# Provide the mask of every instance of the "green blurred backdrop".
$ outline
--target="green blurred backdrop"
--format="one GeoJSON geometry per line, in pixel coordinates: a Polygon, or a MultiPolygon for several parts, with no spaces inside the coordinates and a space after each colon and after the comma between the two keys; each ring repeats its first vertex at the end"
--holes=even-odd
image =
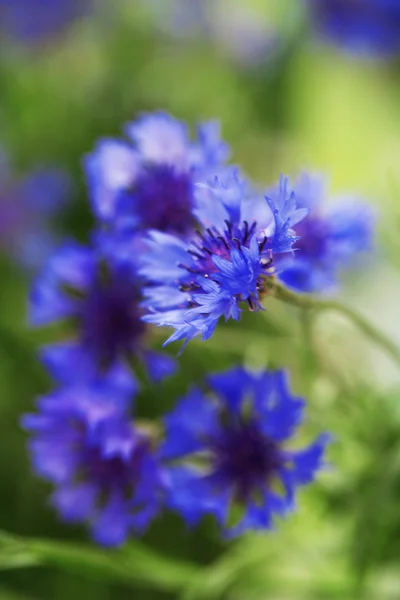
{"type": "MultiPolygon", "coordinates": [[[[82,169],[82,156],[89,151],[100,136],[120,136],[123,124],[141,112],[162,108],[192,124],[204,118],[220,118],[223,135],[233,147],[233,158],[260,184],[275,182],[281,172],[295,176],[300,169],[323,170],[330,176],[332,192],[355,192],[379,208],[376,255],[361,272],[344,282],[342,296],[400,343],[399,303],[400,145],[400,64],[360,61],[310,42],[293,0],[262,2],[224,2],[226,14],[239,6],[253,10],[276,40],[256,64],[246,64],[220,44],[217,33],[206,40],[198,30],[175,37],[168,33],[165,20],[139,2],[126,0],[74,25],[65,35],[33,51],[7,46],[0,57],[0,142],[23,173],[39,162],[64,165],[75,179],[70,204],[55,224],[62,235],[87,239],[92,222],[82,169]]],[[[226,598],[230,600],[309,600],[348,599],[395,600],[400,598],[400,381],[398,369],[345,321],[324,312],[312,327],[298,309],[291,310],[271,300],[264,314],[246,314],[240,324],[222,326],[210,343],[195,342],[183,353],[179,375],[158,389],[143,388],[137,409],[143,417],[157,417],[206,372],[240,362],[254,366],[283,366],[290,369],[294,389],[308,398],[310,407],[306,434],[329,429],[336,438],[329,452],[330,467],[314,486],[301,493],[297,512],[273,532],[222,543],[212,523],[205,522],[196,532],[188,531],[174,515],[160,519],[142,541],[161,554],[205,566],[203,584],[189,591],[138,582],[120,584],[69,566],[16,568],[0,570],[0,600],[155,600],[181,598],[226,598]]],[[[31,409],[34,397],[50,389],[51,384],[37,360],[36,347],[46,334],[29,331],[25,325],[29,275],[3,255],[0,273],[0,529],[20,536],[87,542],[84,529],[62,525],[46,503],[49,488],[31,475],[23,435],[18,424],[21,413],[31,409]]],[[[0,543],[0,567],[6,567],[9,550],[0,543]]],[[[154,344],[159,346],[163,335],[155,332],[154,344]]],[[[161,563],[153,569],[170,569],[161,563]]]]}

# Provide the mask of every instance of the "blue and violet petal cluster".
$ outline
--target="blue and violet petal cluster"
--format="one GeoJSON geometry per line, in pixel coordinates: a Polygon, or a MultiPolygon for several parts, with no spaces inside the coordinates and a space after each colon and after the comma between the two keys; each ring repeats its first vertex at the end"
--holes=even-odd
{"type": "Polygon", "coordinates": [[[126,128],[126,141],[103,139],[84,161],[96,225],[88,246],[69,241],[53,254],[32,287],[29,316],[34,327],[59,323],[60,340],[41,349],[41,358],[59,388],[38,402],[37,413],[25,417],[22,424],[31,434],[30,448],[35,471],[55,486],[51,502],[64,520],[88,523],[95,541],[105,545],[121,545],[130,533],[142,533],[161,509],[177,510],[191,526],[207,514],[213,514],[223,530],[236,535],[247,529],[269,528],[275,516],[283,516],[293,509],[297,488],[311,482],[322,465],[327,436],[323,435],[306,447],[295,451],[291,443],[302,420],[305,402],[291,395],[284,372],[250,373],[239,367],[209,377],[210,394],[193,388],[166,418],[162,441],[160,427],[144,427],[134,417],[133,402],[139,387],[137,364],[144,365],[149,383],[155,384],[174,372],[177,361],[151,348],[151,324],[169,326],[175,330],[167,342],[200,336],[210,338],[221,318],[238,320],[243,309],[257,312],[278,279],[299,291],[324,291],[337,282],[339,271],[370,246],[373,219],[365,205],[346,202],[328,209],[322,205],[323,189],[319,177],[303,175],[291,186],[286,176],[266,192],[261,194],[237,168],[226,164],[228,147],[220,138],[216,123],[201,124],[193,140],[186,125],[161,112],[140,117],[126,128]]]}
{"type": "Polygon", "coordinates": [[[169,506],[182,514],[189,524],[194,525],[205,514],[213,514],[220,526],[234,534],[241,533],[247,529],[263,529],[271,527],[274,515],[283,516],[294,509],[296,488],[312,482],[316,472],[322,465],[324,450],[329,438],[324,434],[304,448],[295,451],[287,444],[292,442],[297,428],[303,421],[304,401],[289,394],[286,375],[282,371],[253,374],[241,368],[208,377],[211,391],[210,397],[195,387],[165,419],[165,440],[161,449],[161,457],[172,464],[170,471],[171,484],[168,499],[169,506]],[[239,514],[241,518],[236,522],[231,520],[239,514]]]}
{"type": "Polygon", "coordinates": [[[137,381],[131,367],[134,362],[141,361],[146,367],[151,380],[158,381],[171,374],[175,368],[175,361],[169,357],[148,348],[148,329],[142,319],[140,280],[133,264],[107,254],[102,248],[82,246],[75,243],[68,243],[52,256],[33,286],[30,301],[30,321],[36,327],[58,322],[65,322],[68,333],[65,339],[44,347],[41,352],[42,360],[56,381],[62,384],[77,383],[100,387],[110,387],[129,396],[137,391],[137,381]]]}
{"type": "Polygon", "coordinates": [[[200,333],[205,341],[212,335],[220,318],[239,320],[243,304],[253,311],[260,311],[262,297],[266,290],[266,280],[275,274],[274,263],[275,257],[291,251],[298,238],[293,229],[308,213],[308,208],[297,208],[295,197],[287,178],[281,177],[279,187],[268,196],[259,196],[235,168],[227,167],[211,180],[196,185],[196,208],[194,212],[199,225],[188,240],[157,231],[150,231],[147,252],[143,253],[141,273],[151,285],[145,288],[146,300],[144,304],[149,313],[145,318],[148,323],[172,327],[176,330],[167,342],[182,339],[188,341],[200,333]]]}
{"type": "Polygon", "coordinates": [[[308,216],[294,227],[299,239],[294,244],[294,254],[281,259],[279,270],[279,278],[288,287],[301,292],[332,292],[337,288],[341,272],[354,269],[372,248],[375,217],[371,208],[359,199],[351,196],[338,196],[327,203],[327,185],[323,175],[302,173],[294,184],[297,206],[309,209],[308,216]]]}
{"type": "Polygon", "coordinates": [[[163,501],[165,488],[165,474],[152,449],[152,444],[147,434],[131,424],[117,402],[110,400],[110,395],[89,388],[67,387],[39,400],[37,414],[25,415],[22,424],[31,434],[30,448],[34,469],[38,475],[53,483],[56,488],[49,500],[66,522],[88,522],[94,539],[102,545],[113,546],[123,543],[130,532],[142,533],[158,512],[163,501]]]}
{"type": "Polygon", "coordinates": [[[218,124],[210,122],[199,125],[196,140],[191,140],[187,126],[183,123],[162,112],[146,115],[125,127],[126,141],[103,139],[85,161],[85,165],[94,213],[101,223],[121,235],[134,236],[152,229],[182,236],[189,235],[195,223],[195,183],[208,173],[215,174],[229,155],[228,146],[220,140],[218,124]]]}

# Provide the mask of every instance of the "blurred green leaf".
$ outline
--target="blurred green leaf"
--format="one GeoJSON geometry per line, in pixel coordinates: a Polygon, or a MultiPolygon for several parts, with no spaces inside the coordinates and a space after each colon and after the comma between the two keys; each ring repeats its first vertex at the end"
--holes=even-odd
{"type": "Polygon", "coordinates": [[[174,560],[158,554],[138,543],[132,544],[120,550],[107,551],[61,542],[55,542],[48,540],[28,539],[12,536],[4,532],[0,532],[0,570],[45,566],[52,567],[97,580],[128,584],[141,584],[151,588],[169,591],[179,591],[189,585],[200,573],[200,569],[195,565],[182,561],[174,560]]]}

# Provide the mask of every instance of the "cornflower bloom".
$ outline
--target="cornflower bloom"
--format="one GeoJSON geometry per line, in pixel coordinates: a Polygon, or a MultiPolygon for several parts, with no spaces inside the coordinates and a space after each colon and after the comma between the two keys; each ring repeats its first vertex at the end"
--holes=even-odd
{"type": "Polygon", "coordinates": [[[306,0],[309,6],[311,22],[321,36],[348,51],[355,54],[384,56],[400,53],[400,5],[398,0],[306,0]]]}
{"type": "Polygon", "coordinates": [[[92,10],[94,0],[0,0],[0,16],[1,28],[5,36],[10,37],[25,45],[33,46],[49,40],[64,32],[73,22],[82,17],[92,10]]]}
{"type": "Polygon", "coordinates": [[[56,236],[51,225],[52,219],[65,207],[71,187],[71,182],[67,174],[62,169],[38,167],[22,177],[15,175],[5,153],[0,153],[0,247],[2,251],[28,269],[40,267],[53,248],[56,241],[56,236]]]}
{"type": "Polygon", "coordinates": [[[240,304],[244,303],[252,311],[258,311],[261,307],[260,299],[265,291],[265,280],[274,274],[274,256],[290,251],[297,238],[292,229],[307,213],[307,208],[297,210],[294,194],[289,190],[288,178],[281,177],[280,185],[268,198],[257,197],[235,169],[228,168],[209,183],[196,185],[196,208],[194,212],[200,226],[189,242],[163,232],[155,231],[150,232],[147,248],[142,257],[141,273],[150,283],[144,290],[145,299],[144,306],[150,313],[143,318],[147,322],[176,329],[166,343],[181,339],[187,341],[201,333],[203,341],[211,336],[220,317],[239,319],[241,311],[240,304]]]}
{"type": "Polygon", "coordinates": [[[25,415],[22,420],[22,426],[32,434],[29,446],[34,469],[37,474],[54,485],[55,490],[49,499],[64,521],[71,522],[88,522],[94,540],[101,545],[114,546],[122,544],[130,532],[141,534],[158,512],[163,501],[165,482],[165,476],[152,449],[152,443],[147,435],[128,421],[118,407],[120,403],[111,401],[109,395],[88,388],[72,387],[55,392],[38,400],[38,413],[25,415]]]}
{"type": "Polygon", "coordinates": [[[194,184],[204,173],[217,172],[228,156],[228,146],[220,140],[218,124],[210,122],[198,126],[196,141],[191,141],[185,124],[162,112],[144,115],[125,128],[128,142],[109,139],[101,140],[93,152],[86,157],[85,164],[94,213],[107,230],[123,233],[142,232],[148,229],[155,229],[183,236],[188,235],[195,222],[193,211],[195,205],[194,184]]]}
{"type": "Polygon", "coordinates": [[[75,243],[69,243],[52,256],[33,286],[30,299],[30,320],[32,325],[41,326],[60,321],[68,321],[73,338],[49,345],[42,349],[42,359],[56,380],[66,385],[72,382],[98,383],[103,386],[107,383],[130,395],[137,389],[137,382],[131,368],[133,363],[138,360],[144,361],[150,379],[158,382],[175,370],[175,360],[146,348],[147,339],[146,326],[141,319],[142,311],[139,306],[141,281],[133,265],[104,252],[103,248],[82,246],[75,243]]]}
{"type": "Polygon", "coordinates": [[[344,196],[333,199],[331,203],[324,205],[324,201],[327,195],[325,179],[321,175],[302,173],[294,185],[295,193],[298,205],[309,209],[309,214],[294,228],[299,237],[294,246],[294,254],[281,261],[279,277],[287,286],[295,290],[305,292],[333,292],[337,286],[340,273],[359,265],[361,256],[372,249],[374,220],[373,211],[368,205],[353,197],[344,196]]]}
{"type": "Polygon", "coordinates": [[[287,378],[282,371],[253,374],[241,368],[208,377],[212,392],[211,398],[195,387],[165,419],[165,441],[160,451],[163,461],[170,461],[169,473],[170,485],[167,501],[170,507],[178,511],[190,525],[195,525],[205,514],[212,514],[220,525],[230,533],[236,535],[248,529],[271,528],[273,515],[283,516],[293,510],[297,487],[313,482],[317,470],[321,467],[324,451],[329,438],[325,433],[309,445],[299,451],[288,448],[303,418],[304,401],[291,395],[287,385],[287,378]]]}

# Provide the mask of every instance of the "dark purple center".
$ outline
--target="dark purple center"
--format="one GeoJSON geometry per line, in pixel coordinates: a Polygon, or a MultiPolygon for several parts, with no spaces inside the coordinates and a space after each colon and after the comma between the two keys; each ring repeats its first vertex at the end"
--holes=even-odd
{"type": "Polygon", "coordinates": [[[314,260],[324,256],[326,249],[326,244],[328,236],[327,225],[326,220],[317,216],[310,215],[297,224],[295,228],[296,235],[300,236],[300,238],[295,244],[294,248],[297,249],[299,256],[303,255],[314,260]]]}
{"type": "Polygon", "coordinates": [[[189,172],[180,172],[168,165],[158,165],[144,168],[138,178],[132,191],[134,195],[134,208],[140,218],[142,229],[153,229],[182,235],[187,233],[195,222],[192,212],[193,185],[189,172]]]}
{"type": "Polygon", "coordinates": [[[140,471],[143,459],[148,451],[148,443],[144,440],[138,444],[128,459],[124,459],[119,456],[107,458],[103,456],[103,448],[97,446],[87,447],[83,448],[80,460],[82,475],[84,479],[96,485],[99,489],[100,493],[111,493],[113,490],[125,493],[128,497],[136,485],[140,471]]]}
{"type": "MultiPolygon", "coordinates": [[[[192,266],[182,264],[179,266],[189,272],[185,282],[181,287],[182,291],[192,291],[197,293],[202,291],[197,279],[195,276],[199,275],[213,279],[213,275],[218,269],[213,261],[213,257],[217,256],[229,261],[231,258],[231,253],[233,249],[241,250],[244,247],[249,248],[257,226],[257,222],[253,222],[250,226],[246,220],[241,226],[233,225],[228,221],[226,221],[226,228],[221,232],[214,228],[209,228],[204,231],[196,230],[198,239],[192,241],[188,252],[196,265],[192,266]]],[[[268,270],[272,265],[272,259],[261,257],[267,239],[259,242],[260,262],[265,271],[265,275],[268,275],[268,270]]],[[[264,278],[260,276],[257,286],[259,292],[264,291],[264,278]]],[[[253,303],[250,297],[248,301],[250,311],[254,309],[253,303]]]]}
{"type": "Polygon", "coordinates": [[[106,367],[113,363],[120,356],[133,355],[137,352],[146,326],[140,319],[141,315],[139,307],[139,294],[137,288],[124,273],[106,275],[103,282],[100,278],[93,286],[84,302],[82,313],[82,336],[84,345],[95,358],[100,367],[106,367]]]}
{"type": "Polygon", "coordinates": [[[211,448],[213,456],[213,471],[211,477],[218,485],[231,487],[234,497],[237,501],[245,502],[254,494],[263,489],[266,483],[268,483],[283,465],[283,459],[277,443],[263,434],[254,420],[245,421],[240,420],[221,429],[217,438],[212,441],[211,448]]]}

